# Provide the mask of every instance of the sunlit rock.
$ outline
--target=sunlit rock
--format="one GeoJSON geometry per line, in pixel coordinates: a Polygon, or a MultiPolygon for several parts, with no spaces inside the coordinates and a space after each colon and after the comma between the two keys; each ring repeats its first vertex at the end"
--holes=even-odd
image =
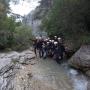
{"type": "Polygon", "coordinates": [[[13,51],[14,52],[0,53],[0,90],[13,90],[14,82],[14,77],[15,79],[17,72],[18,74],[19,69],[23,69],[23,64],[22,66],[23,62],[25,64],[30,64],[30,62],[34,57],[35,59],[35,54],[29,50],[26,50],[20,53],[13,51]]]}

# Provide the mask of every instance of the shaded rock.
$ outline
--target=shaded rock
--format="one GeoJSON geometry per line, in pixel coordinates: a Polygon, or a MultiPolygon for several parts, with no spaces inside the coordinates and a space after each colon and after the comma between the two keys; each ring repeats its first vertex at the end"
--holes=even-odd
{"type": "Polygon", "coordinates": [[[33,77],[32,73],[29,73],[27,74],[28,78],[32,78],[33,77]]]}
{"type": "Polygon", "coordinates": [[[4,75],[6,73],[12,69],[14,69],[15,65],[13,64],[9,64],[11,65],[7,65],[0,70],[0,76],[4,75]]]}
{"type": "Polygon", "coordinates": [[[90,74],[89,71],[90,73],[90,45],[85,45],[81,47],[72,57],[69,61],[69,64],[74,67],[76,68],[84,71],[88,73],[86,74],[90,74]]]}
{"type": "Polygon", "coordinates": [[[88,78],[88,81],[87,90],[90,90],[90,78],[88,78]]]}
{"type": "Polygon", "coordinates": [[[76,50],[74,45],[75,44],[71,42],[73,41],[67,40],[64,41],[65,51],[67,52],[65,52],[67,60],[68,59],[70,59],[73,54],[74,54],[76,50]]]}
{"type": "Polygon", "coordinates": [[[90,77],[90,70],[87,70],[86,73],[86,75],[90,77]]]}

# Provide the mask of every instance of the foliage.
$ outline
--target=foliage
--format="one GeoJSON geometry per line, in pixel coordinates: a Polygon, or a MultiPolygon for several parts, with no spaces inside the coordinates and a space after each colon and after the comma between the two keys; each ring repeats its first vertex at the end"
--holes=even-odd
{"type": "Polygon", "coordinates": [[[15,20],[11,19],[13,18],[6,17],[4,18],[3,19],[1,23],[0,21],[1,26],[0,24],[0,49],[7,48],[5,47],[10,47],[13,42],[13,32],[15,28],[15,20]]]}
{"type": "Polygon", "coordinates": [[[23,26],[20,26],[16,27],[15,31],[14,32],[14,49],[19,50],[24,49],[30,47],[31,41],[33,37],[32,32],[30,27],[22,25],[23,26]]]}
{"type": "Polygon", "coordinates": [[[3,17],[6,16],[6,12],[7,13],[9,9],[8,4],[6,1],[7,0],[0,0],[0,20],[2,16],[3,17]]]}
{"type": "Polygon", "coordinates": [[[47,32],[48,32],[49,35],[63,35],[67,40],[71,40],[75,45],[77,44],[76,48],[80,46],[82,44],[86,43],[90,43],[90,16],[89,18],[90,14],[90,0],[53,0],[54,4],[52,10],[49,12],[48,17],[45,17],[42,22],[44,24],[41,26],[45,28],[43,29],[47,32]]]}
{"type": "Polygon", "coordinates": [[[20,22],[16,22],[14,18],[12,17],[8,17],[7,14],[9,10],[8,4],[9,0],[0,0],[0,50],[3,49],[10,49],[8,48],[16,49],[20,49],[24,47],[24,48],[29,46],[30,44],[29,38],[30,40],[33,36],[32,35],[31,28],[27,26],[22,26],[22,23],[20,22]]]}

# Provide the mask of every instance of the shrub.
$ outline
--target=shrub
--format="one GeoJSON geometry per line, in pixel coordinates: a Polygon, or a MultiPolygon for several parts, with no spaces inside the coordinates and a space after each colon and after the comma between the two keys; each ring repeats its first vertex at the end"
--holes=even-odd
{"type": "Polygon", "coordinates": [[[30,46],[32,42],[33,41],[31,41],[33,37],[32,32],[30,27],[26,26],[22,26],[24,25],[17,27],[16,28],[14,34],[14,42],[13,46],[15,46],[14,49],[19,50],[24,49],[30,47],[30,46]]]}

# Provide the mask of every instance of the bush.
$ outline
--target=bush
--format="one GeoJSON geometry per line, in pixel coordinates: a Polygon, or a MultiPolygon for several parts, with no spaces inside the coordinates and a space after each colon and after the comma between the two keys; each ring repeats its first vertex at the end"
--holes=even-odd
{"type": "Polygon", "coordinates": [[[20,50],[25,49],[29,47],[30,47],[30,46],[32,42],[33,41],[31,41],[33,37],[32,32],[30,27],[26,26],[19,26],[18,28],[17,26],[14,32],[14,42],[13,46],[15,50],[20,50]]]}
{"type": "Polygon", "coordinates": [[[8,47],[8,44],[9,40],[8,40],[10,33],[9,32],[5,30],[1,30],[0,33],[0,49],[2,49],[6,47],[7,45],[8,47]]]}
{"type": "Polygon", "coordinates": [[[86,44],[90,44],[90,0],[53,0],[54,2],[54,4],[52,10],[49,12],[48,17],[44,18],[42,22],[43,23],[42,26],[43,28],[44,26],[44,30],[49,34],[47,35],[61,35],[59,36],[63,35],[67,41],[68,40],[69,40],[73,42],[74,44],[74,48],[76,48],[80,47],[80,45],[88,43],[86,44]]]}
{"type": "Polygon", "coordinates": [[[10,1],[4,0],[0,0],[0,50],[3,49],[4,50],[8,50],[6,51],[13,49],[17,50],[26,48],[27,46],[28,48],[31,43],[30,39],[32,39],[33,38],[31,30],[31,28],[27,26],[23,26],[21,22],[15,22],[15,20],[13,16],[12,17],[8,17],[7,14],[8,10],[9,12],[9,6],[8,8],[9,2],[10,1]]]}

